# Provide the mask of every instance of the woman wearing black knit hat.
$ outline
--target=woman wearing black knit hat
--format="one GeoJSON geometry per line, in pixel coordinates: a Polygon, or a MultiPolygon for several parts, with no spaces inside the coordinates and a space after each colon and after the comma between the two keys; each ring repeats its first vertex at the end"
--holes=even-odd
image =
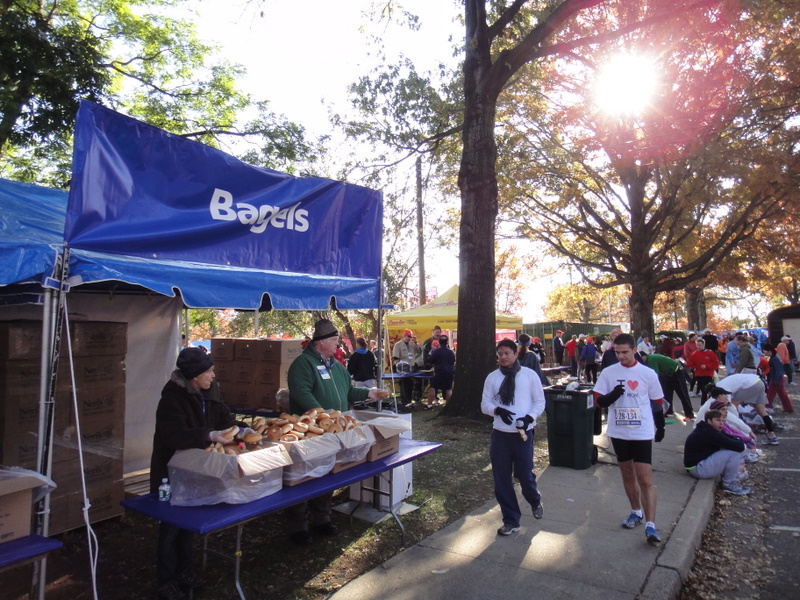
{"type": "MultiPolygon", "coordinates": [[[[168,477],[167,464],[177,450],[206,447],[210,442],[223,442],[222,431],[236,424],[231,412],[222,401],[218,385],[215,380],[213,358],[198,347],[190,347],[181,350],[176,363],[176,368],[163,388],[157,410],[150,473],[150,492],[156,492],[163,478],[168,477]]],[[[186,593],[203,583],[194,576],[192,557],[194,533],[163,522],[160,525],[157,552],[158,598],[181,600],[188,597],[186,593]]],[[[252,431],[244,428],[243,432],[252,431]]]]}

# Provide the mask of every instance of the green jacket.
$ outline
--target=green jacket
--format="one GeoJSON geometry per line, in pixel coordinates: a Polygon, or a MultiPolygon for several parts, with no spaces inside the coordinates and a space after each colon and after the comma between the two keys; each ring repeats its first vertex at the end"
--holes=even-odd
{"type": "Polygon", "coordinates": [[[674,374],[680,366],[679,362],[663,355],[654,353],[646,356],[646,365],[655,371],[658,375],[665,376],[670,376],[674,374]]]}
{"type": "Polygon", "coordinates": [[[332,359],[332,365],[327,367],[324,360],[310,342],[305,350],[292,363],[288,372],[288,382],[290,397],[290,412],[294,414],[302,414],[312,408],[347,411],[351,403],[368,399],[369,389],[352,387],[349,372],[337,361],[332,359]]]}

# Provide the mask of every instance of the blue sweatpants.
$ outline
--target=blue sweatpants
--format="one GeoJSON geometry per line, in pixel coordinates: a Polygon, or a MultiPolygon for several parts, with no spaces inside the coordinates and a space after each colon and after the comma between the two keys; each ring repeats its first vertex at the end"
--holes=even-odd
{"type": "Polygon", "coordinates": [[[520,482],[523,496],[533,509],[539,505],[541,498],[533,471],[533,453],[534,429],[527,431],[527,441],[523,441],[518,432],[508,433],[493,429],[491,434],[490,455],[495,487],[495,496],[501,508],[504,524],[515,527],[520,525],[521,512],[514,486],[512,477],[516,477],[520,482]]]}

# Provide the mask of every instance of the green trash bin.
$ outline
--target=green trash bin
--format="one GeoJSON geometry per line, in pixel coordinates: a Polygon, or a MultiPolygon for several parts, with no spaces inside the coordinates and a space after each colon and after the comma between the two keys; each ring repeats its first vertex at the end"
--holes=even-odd
{"type": "Polygon", "coordinates": [[[593,443],[595,412],[591,385],[582,385],[576,390],[567,390],[565,385],[555,385],[544,388],[546,404],[549,456],[549,465],[580,469],[586,469],[597,462],[597,449],[593,443]]]}

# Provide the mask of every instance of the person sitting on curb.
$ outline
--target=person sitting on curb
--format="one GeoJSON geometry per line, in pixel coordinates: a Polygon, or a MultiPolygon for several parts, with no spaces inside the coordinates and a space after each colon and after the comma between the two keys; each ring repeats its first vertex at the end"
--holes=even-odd
{"type": "Polygon", "coordinates": [[[742,440],[726,434],[722,432],[723,418],[721,411],[712,409],[705,413],[704,421],[699,423],[691,434],[686,438],[684,453],[684,465],[688,473],[696,479],[709,479],[722,475],[722,490],[735,495],[747,495],[751,490],[740,483],[740,473],[743,467],[745,445],[742,440]]]}

